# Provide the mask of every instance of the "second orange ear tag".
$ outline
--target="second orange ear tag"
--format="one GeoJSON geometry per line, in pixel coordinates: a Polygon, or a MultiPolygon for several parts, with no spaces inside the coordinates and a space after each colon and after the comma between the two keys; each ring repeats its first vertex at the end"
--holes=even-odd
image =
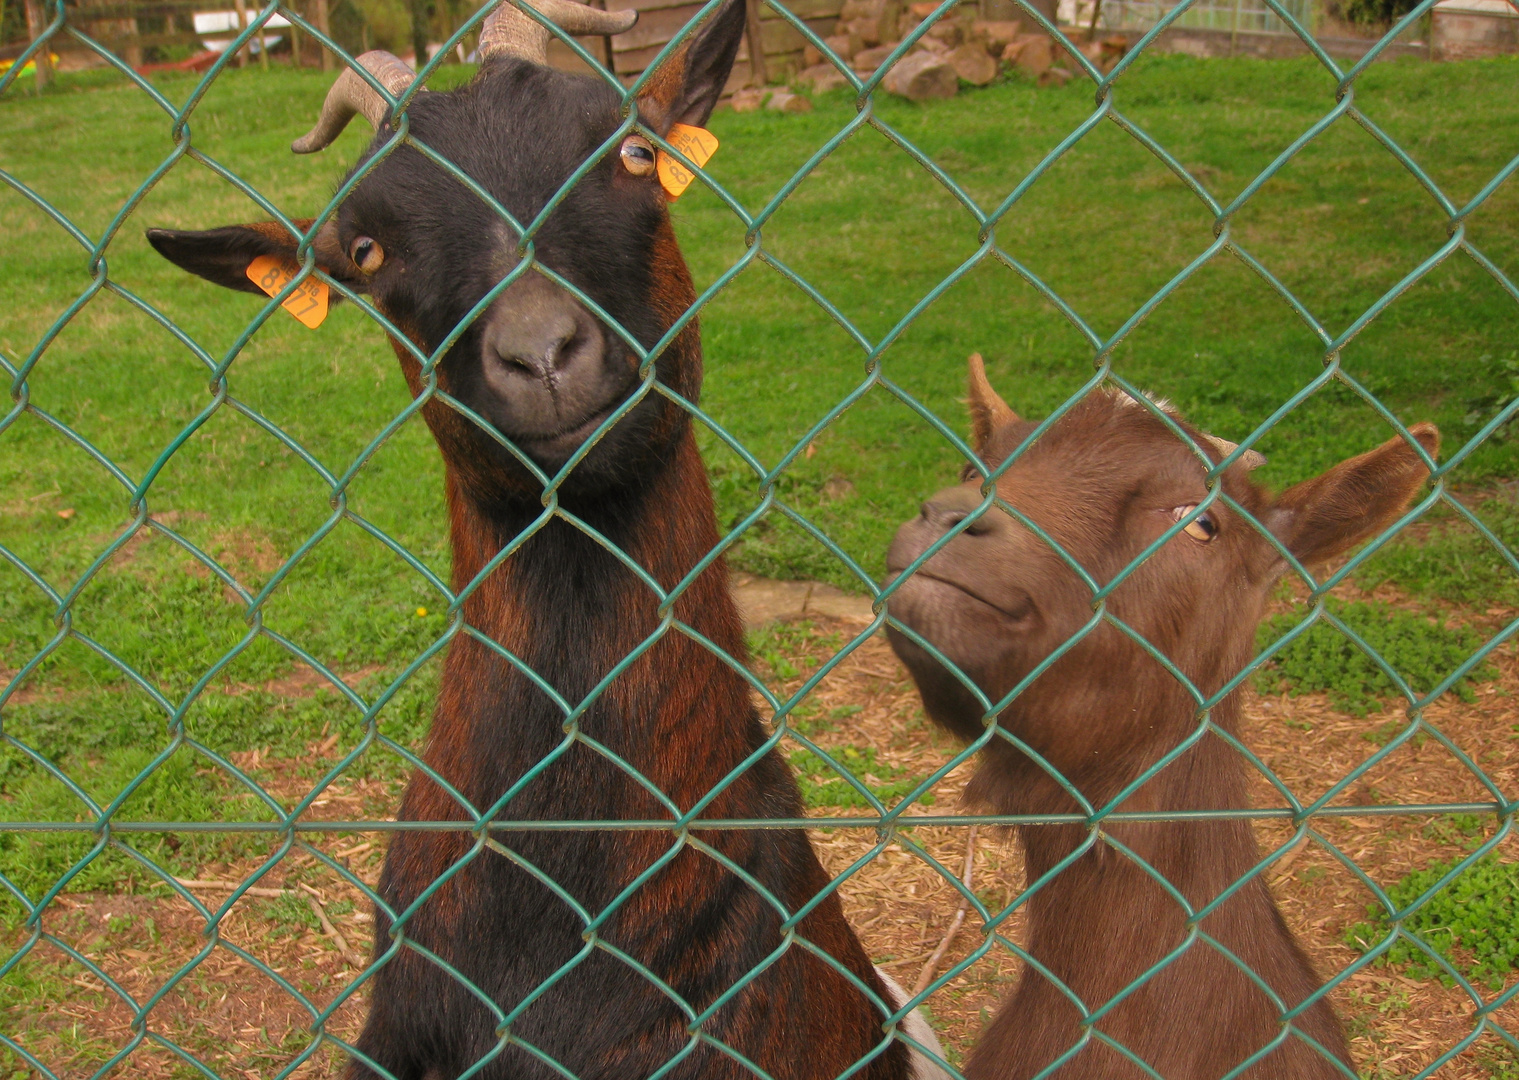
{"type": "MultiPolygon", "coordinates": [[[[329,285],[312,275],[301,283],[281,304],[286,310],[308,328],[315,329],[325,320],[329,305],[329,285]]],[[[246,276],[269,296],[276,296],[301,270],[299,263],[265,254],[253,260],[246,269],[246,276]]]]}
{"type": "MultiPolygon", "coordinates": [[[[697,127],[675,123],[665,137],[667,142],[700,168],[705,165],[719,147],[718,139],[707,130],[697,127]]],[[[694,174],[668,152],[660,150],[657,156],[658,175],[669,199],[673,200],[682,194],[694,178],[694,174]]]]}

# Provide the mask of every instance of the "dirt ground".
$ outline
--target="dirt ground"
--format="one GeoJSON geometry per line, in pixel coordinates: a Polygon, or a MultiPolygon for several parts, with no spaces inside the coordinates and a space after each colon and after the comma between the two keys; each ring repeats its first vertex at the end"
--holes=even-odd
{"type": "MultiPolygon", "coordinates": [[[[365,1012],[364,991],[342,998],[370,949],[373,921],[358,890],[304,848],[284,858],[219,919],[214,936],[190,904],[160,888],[151,895],[65,893],[47,910],[33,951],[2,978],[18,982],[3,1031],[61,1077],[88,1076],[115,1053],[135,1047],[115,1075],[155,1078],[199,1075],[181,1055],[194,1055],[225,1077],[267,1078],[307,1054],[294,1076],[336,1076],[346,1055],[312,1030],[352,1038],[365,1012]],[[158,996],[143,1026],[102,974],[139,1004],[158,996]],[[58,947],[56,939],[98,967],[98,974],[58,947]],[[278,982],[247,959],[269,965],[278,982]]],[[[875,960],[908,987],[959,962],[982,941],[980,919],[968,916],[951,937],[958,896],[935,869],[897,844],[850,877],[841,890],[847,914],[875,960]]],[[[816,688],[810,715],[830,719],[816,739],[824,747],[873,747],[877,760],[920,777],[943,765],[958,749],[925,720],[911,683],[881,637],[869,639],[816,688]]],[[[1376,968],[1354,975],[1332,995],[1363,1074],[1373,1080],[1415,1074],[1474,1029],[1474,1004],[1458,990],[1376,968]]],[[[1361,718],[1335,713],[1322,696],[1250,698],[1243,739],[1306,803],[1377,749],[1371,737],[1401,717],[1395,712],[1361,718]]],[[[1333,976],[1359,955],[1342,941],[1347,928],[1363,920],[1370,895],[1334,857],[1312,842],[1285,853],[1267,873],[1284,915],[1323,976],[1333,976]]],[[[1464,852],[1463,839],[1440,819],[1414,816],[1321,819],[1318,830],[1384,887],[1435,859],[1464,852]]],[[[1477,687],[1477,702],[1436,704],[1426,715],[1507,791],[1519,780],[1515,733],[1519,728],[1519,660],[1500,649],[1498,680],[1477,687]]],[[[1480,801],[1491,798],[1450,751],[1432,739],[1407,743],[1345,794],[1347,803],[1480,801]]],[[[996,948],[933,995],[929,1006],[943,1041],[957,1060],[1019,975],[1020,963],[996,948]]],[[[1009,836],[981,829],[974,838],[970,881],[992,911],[1011,903],[1023,885],[1020,854],[1009,836]]],[[[781,639],[795,675],[771,683],[792,690],[860,626],[848,619],[820,619],[793,625],[781,639]]],[[[342,780],[312,809],[323,818],[385,818],[394,812],[398,786],[382,780],[342,780]]],[[[312,842],[363,881],[374,884],[383,858],[383,835],[336,835],[312,842]]],[[[305,763],[269,761],[251,751],[238,758],[280,796],[299,796],[310,785],[301,770],[337,751],[318,742],[305,763]]],[[[214,914],[261,863],[205,865],[187,887],[214,914]]],[[[829,871],[842,872],[877,842],[873,829],[814,830],[813,839],[829,871]]],[[[969,829],[961,827],[917,827],[913,839],[956,874],[964,873],[969,829]]],[[[1495,1039],[1488,1035],[1437,1072],[1443,1080],[1498,1077],[1495,1039]]],[[[971,766],[962,764],[938,785],[930,814],[955,813],[971,766]]],[[[1286,826],[1268,821],[1257,829],[1262,845],[1275,848],[1291,838],[1286,826]]],[[[1511,1031],[1519,1030],[1519,1006],[1510,1004],[1492,1016],[1511,1031]]],[[[1254,791],[1257,805],[1280,803],[1264,778],[1254,791]]],[[[9,952],[33,939],[22,927],[5,935],[9,952]]],[[[1021,943],[1025,927],[1015,915],[1001,932],[1021,943]]]]}

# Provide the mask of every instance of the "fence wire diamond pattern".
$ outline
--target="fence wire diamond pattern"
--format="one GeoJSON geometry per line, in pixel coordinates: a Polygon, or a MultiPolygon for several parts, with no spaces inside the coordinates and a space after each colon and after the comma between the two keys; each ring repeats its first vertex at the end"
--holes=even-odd
{"type": "MultiPolygon", "coordinates": [[[[661,866],[688,845],[743,873],[695,834],[714,824],[701,816],[715,793],[684,812],[629,764],[577,726],[599,694],[665,635],[685,633],[718,650],[674,614],[675,601],[707,566],[769,515],[785,516],[835,557],[874,598],[874,618],[789,694],[777,693],[736,657],[721,655],[764,702],[778,744],[805,748],[841,775],[867,808],[864,813],[722,822],[725,828],[829,827],[874,832],[879,841],[829,888],[849,890],[851,876],[894,845],[929,865],[963,896],[980,944],[933,980],[914,1001],[933,1004],[935,994],[995,949],[1030,959],[1003,931],[1040,880],[1004,908],[988,907],[954,870],[913,840],[912,828],[933,825],[966,828],[1015,822],[1008,816],[908,813],[935,785],[994,738],[1014,738],[990,723],[979,738],[890,804],[848,765],[787,722],[820,682],[891,621],[886,604],[900,583],[933,553],[922,554],[906,573],[882,586],[805,513],[787,502],[778,483],[819,434],[868,393],[889,394],[944,437],[983,476],[985,499],[970,521],[996,507],[1020,516],[996,495],[994,483],[1033,439],[997,469],[987,469],[955,430],[890,375],[885,353],[937,298],[982,264],[1002,264],[1040,293],[1085,339],[1093,357],[1091,379],[1040,426],[1041,433],[1099,387],[1116,387],[1141,396],[1113,367],[1114,355],[1144,321],[1208,262],[1227,253],[1257,275],[1319,340],[1324,365],[1209,473],[1210,500],[1228,501],[1218,476],[1305,401],[1334,383],[1360,398],[1406,440],[1404,423],[1341,364],[1341,351],[1403,294],[1456,254],[1479,266],[1518,305],[1519,287],[1469,238],[1466,221],[1519,169],[1519,156],[1458,206],[1405,149],[1356,105],[1357,80],[1395,38],[1428,13],[1435,0],[1424,0],[1358,62],[1344,67],[1324,52],[1285,4],[1265,1],[1334,78],[1323,112],[1227,204],[1120,107],[1124,76],[1149,44],[1194,5],[1173,6],[1107,73],[1095,66],[1031,6],[1023,12],[1066,45],[1069,59],[1094,86],[1094,105],[1085,117],[995,205],[984,205],[874,108],[884,73],[955,6],[947,0],[868,78],[830,51],[800,15],[771,0],[775,12],[838,67],[856,94],[857,113],[756,211],[639,122],[635,96],[721,2],[711,0],[630,88],[557,29],[561,39],[623,96],[626,120],[532,222],[519,222],[468,175],[410,133],[406,110],[413,96],[488,11],[477,12],[449,40],[399,99],[393,137],[338,191],[303,235],[302,274],[271,300],[219,356],[110,274],[108,249],[150,190],[184,157],[198,161],[295,234],[301,232],[272,199],[207,153],[192,135],[197,106],[240,46],[279,14],[361,71],[344,51],[294,11],[271,2],[260,11],[181,107],[88,36],[70,18],[73,9],[49,0],[47,30],[0,79],[1,94],[20,78],[24,63],[58,39],[68,38],[93,50],[157,104],[168,121],[167,148],[158,164],[97,236],[78,226],[9,170],[0,178],[77,243],[86,284],[50,328],[15,362],[3,357],[13,404],[0,423],[0,438],[16,423],[41,422],[83,452],[118,485],[128,521],[71,582],[52,581],[8,547],[0,554],[49,604],[57,632],[0,688],[0,723],[29,680],[73,642],[110,665],[154,706],[167,725],[168,740],[121,789],[94,793],[5,724],[4,743],[71,792],[77,813],[67,818],[0,823],[0,838],[48,832],[89,837],[84,856],[39,892],[9,879],[2,881],[23,912],[26,934],[0,969],[0,981],[17,979],[38,950],[57,949],[131,1012],[133,1036],[90,1075],[132,1075],[135,1055],[156,1044],[198,1075],[221,1076],[196,1051],[154,1028],[152,1018],[220,950],[249,964],[308,1014],[310,1028],[272,1076],[297,1072],[329,1045],[349,1046],[327,1027],[331,1017],[401,949],[420,948],[405,933],[410,912],[393,912],[392,943],[323,1006],[251,950],[223,936],[220,924],[275,868],[298,852],[381,904],[365,880],[313,839],[331,835],[450,828],[467,834],[466,854],[444,876],[496,854],[538,872],[488,829],[518,791],[577,743],[607,756],[645,785],[671,815],[666,821],[576,821],[581,830],[661,830],[673,838],[668,853],[600,914],[583,911],[556,881],[542,882],[579,913],[589,943],[611,950],[596,929],[661,866]],[[338,472],[230,387],[228,371],[269,318],[282,319],[279,302],[308,277],[319,274],[310,242],[349,192],[397,147],[411,144],[524,236],[522,258],[431,356],[413,347],[423,391],[338,472]],[[364,516],[350,498],[350,485],[403,427],[433,398],[489,429],[489,424],[438,387],[436,364],[471,321],[523,274],[546,274],[615,328],[640,361],[640,387],[557,473],[549,476],[507,440],[495,435],[539,479],[543,514],[462,591],[454,594],[426,560],[364,516]],[[638,131],[685,162],[730,210],[746,250],[651,349],[617,324],[577,287],[534,258],[533,237],[575,184],[627,135],[638,131]],[[1363,127],[1409,173],[1446,218],[1447,238],[1365,311],[1337,332],[1247,248],[1234,231],[1235,217],[1295,157],[1336,123],[1363,127]],[[1112,332],[1105,335],[1023,261],[997,235],[998,226],[1066,154],[1105,122],[1139,143],[1184,184],[1212,219],[1212,240],[1112,332]],[[763,232],[788,199],[831,153],[871,126],[941,185],[974,219],[976,250],[874,341],[826,296],[827,283],[810,281],[767,248],[763,232]],[[861,350],[862,377],[769,468],[711,416],[658,380],[654,362],[687,324],[750,263],[764,262],[826,312],[861,350]],[[754,509],[735,524],[705,562],[666,592],[645,568],[559,504],[559,490],[591,445],[647,395],[664,395],[753,470],[754,509]],[[559,518],[606,547],[659,598],[662,623],[581,702],[568,700],[463,618],[464,599],[535,532],[559,518]],[[190,422],[138,473],[118,464],[108,452],[57,413],[33,403],[28,381],[46,364],[49,347],[80,312],[102,292],[138,309],[204,366],[208,397],[190,422]],[[378,719],[417,673],[460,635],[473,635],[521,668],[564,714],[564,742],[491,807],[473,807],[378,719]],[[168,518],[154,515],[155,486],[185,444],[223,410],[245,417],[318,476],[330,502],[330,516],[254,591],[227,561],[196,544],[168,518]],[[401,672],[376,694],[361,694],[317,655],[265,621],[265,602],[339,526],[354,526],[405,563],[439,599],[447,624],[401,672]],[[146,529],[176,545],[197,566],[237,597],[247,631],[189,686],[176,690],[121,658],[75,622],[75,604],[99,573],[146,529]],[[363,736],[310,789],[293,801],[276,795],[186,723],[200,696],[246,651],[261,641],[316,671],[324,684],[361,718],[363,736]],[[43,927],[76,879],[109,851],[131,860],[148,879],[163,884],[203,920],[203,947],[148,996],[135,995],[74,943],[43,927]],[[453,794],[467,821],[320,820],[310,812],[332,785],[373,749],[381,747],[453,794]],[[172,757],[187,750],[249,792],[266,811],[243,820],[147,821],[122,809],[172,757]],[[239,881],[219,906],[209,904],[133,843],[144,834],[264,835],[274,842],[261,866],[239,881]]],[[[1081,814],[1047,815],[1036,820],[1082,824],[1094,842],[1119,847],[1102,829],[1106,823],[1146,818],[1115,807],[1196,741],[1211,733],[1230,742],[1280,795],[1280,805],[1231,814],[1290,822],[1293,834],[1253,871],[1264,873],[1304,838],[1331,854],[1386,908],[1392,929],[1377,946],[1333,976],[1326,994],[1358,974],[1399,943],[1410,943],[1471,998],[1471,1027],[1419,1073],[1430,1077],[1482,1037],[1519,1045],[1493,1015],[1519,991],[1489,995],[1402,924],[1440,889],[1507,841],[1517,803],[1423,713],[1519,630],[1518,621],[1498,631],[1427,693],[1420,693],[1324,600],[1400,530],[1438,506],[1480,533],[1518,575],[1519,561],[1478,515],[1447,491],[1446,478],[1519,410],[1512,400],[1436,466],[1431,484],[1408,514],[1348,563],[1320,581],[1295,563],[1312,615],[1210,698],[1195,689],[1158,649],[1153,654],[1197,702],[1197,728],[1187,739],[1108,805],[1090,805],[1072,786],[1081,814]],[[1210,721],[1210,709],[1281,650],[1320,622],[1334,627],[1367,653],[1405,698],[1407,722],[1384,744],[1315,800],[1305,802],[1254,753],[1210,721]],[[1408,905],[1401,907],[1315,824],[1335,816],[1375,814],[1480,814],[1495,823],[1491,836],[1408,905]],[[1491,798],[1461,804],[1346,806],[1342,797],[1410,740],[1433,739],[1446,747],[1491,798]]],[[[1106,607],[1106,597],[1183,524],[1152,544],[1142,557],[1105,587],[1088,578],[1094,614],[1084,634],[1106,621],[1119,625],[1106,607]]],[[[63,1062],[38,1060],[14,1030],[0,1030],[0,1042],[42,1077],[72,1075],[63,1062]]],[[[493,1010],[500,1042],[477,1069],[512,1044],[538,1052],[513,1034],[513,1016],[475,992],[493,1010]]],[[[324,279],[398,341],[409,340],[364,299],[330,277],[324,279]]],[[[963,680],[991,719],[1040,672],[1037,671],[1002,702],[963,680]]],[[[511,822],[512,831],[563,828],[564,822],[511,822]]],[[[1095,1039],[1099,1003],[1085,1003],[1085,1023],[1095,1039]]],[[[688,1010],[694,1047],[704,1018],[688,1010]]],[[[620,958],[651,980],[656,976],[626,954],[620,958]]],[[[442,877],[413,905],[413,912],[442,884],[442,877]]]]}

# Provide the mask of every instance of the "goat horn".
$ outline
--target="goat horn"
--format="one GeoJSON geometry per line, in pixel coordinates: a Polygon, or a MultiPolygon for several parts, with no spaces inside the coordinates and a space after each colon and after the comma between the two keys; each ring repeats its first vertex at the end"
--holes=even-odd
{"type": "MultiPolygon", "coordinates": [[[[1252,449],[1246,451],[1241,457],[1239,463],[1243,465],[1247,471],[1257,468],[1266,463],[1267,457],[1252,449]]],[[[1238,444],[1207,433],[1204,437],[1225,457],[1238,449],[1238,444]]]]}
{"type": "MultiPolygon", "coordinates": [[[[355,114],[362,115],[378,130],[389,112],[389,104],[359,75],[349,67],[341,73],[327,94],[316,124],[309,133],[290,144],[293,153],[306,154],[322,150],[335,140],[355,114]]],[[[373,50],[360,55],[356,61],[393,95],[398,96],[406,91],[415,79],[416,73],[400,59],[387,51],[373,50]]]]}
{"type": "MultiPolygon", "coordinates": [[[[502,0],[486,18],[480,34],[479,52],[482,62],[494,56],[513,56],[539,64],[546,64],[550,30],[516,7],[511,0],[502,0]]],[[[568,34],[612,35],[626,32],[636,21],[639,13],[633,10],[605,11],[569,0],[532,0],[532,7],[568,34]]]]}

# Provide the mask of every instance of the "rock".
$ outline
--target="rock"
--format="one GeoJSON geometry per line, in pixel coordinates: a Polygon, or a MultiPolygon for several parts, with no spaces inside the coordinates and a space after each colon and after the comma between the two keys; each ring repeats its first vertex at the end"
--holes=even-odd
{"type": "Polygon", "coordinates": [[[1102,57],[1100,64],[1104,72],[1110,71],[1129,52],[1129,41],[1120,35],[1102,40],[1102,57]]]}
{"type": "Polygon", "coordinates": [[[824,39],[824,44],[838,56],[842,59],[849,60],[864,48],[864,43],[854,34],[837,34],[824,39]]]}
{"type": "Polygon", "coordinates": [[[944,57],[950,50],[943,42],[931,37],[925,36],[913,44],[912,51],[927,51],[944,57]]]}
{"type": "Polygon", "coordinates": [[[1078,46],[1079,51],[1096,67],[1104,73],[1110,71],[1124,54],[1125,50],[1114,50],[1108,42],[1088,42],[1078,46]]]}
{"type": "Polygon", "coordinates": [[[877,20],[870,18],[862,18],[846,21],[840,20],[837,26],[838,30],[860,39],[863,46],[868,47],[880,44],[883,39],[881,26],[877,20]]]}
{"type": "Polygon", "coordinates": [[[733,593],[746,627],[751,629],[778,621],[788,621],[821,616],[869,623],[874,617],[869,598],[848,594],[826,584],[803,581],[776,581],[739,574],[733,579],[733,593]]]}
{"type": "Polygon", "coordinates": [[[907,5],[907,11],[921,21],[932,15],[940,5],[934,0],[922,0],[907,5]]]}
{"type": "Polygon", "coordinates": [[[914,52],[903,58],[887,73],[882,84],[886,90],[914,101],[920,101],[932,98],[951,98],[958,92],[958,76],[952,64],[930,52],[914,52]]]}
{"type": "Polygon", "coordinates": [[[1008,49],[1018,47],[1017,54],[1010,59],[1026,74],[1037,79],[1050,69],[1054,60],[1053,44],[1048,37],[1039,37],[1016,43],[1008,49]]]}
{"type": "Polygon", "coordinates": [[[1020,36],[1022,25],[1017,20],[976,20],[973,24],[973,32],[984,37],[993,48],[999,53],[1020,36]]]}
{"type": "Polygon", "coordinates": [[[945,58],[951,65],[959,78],[977,86],[983,86],[995,79],[999,69],[998,62],[989,55],[982,46],[974,43],[967,43],[949,52],[945,58]]]}
{"type": "Polygon", "coordinates": [[[1042,87],[1055,86],[1062,86],[1073,77],[1073,73],[1064,67],[1051,67],[1039,76],[1038,85],[1042,87]]]}
{"type": "MultiPolygon", "coordinates": [[[[840,23],[838,29],[842,31],[824,39],[824,44],[842,59],[849,60],[867,44],[858,33],[848,29],[848,25],[858,22],[867,33],[880,34],[880,27],[878,19],[871,17],[859,20],[852,20],[850,24],[840,23]]],[[[826,61],[826,57],[809,42],[803,45],[802,61],[804,69],[826,61]]],[[[869,44],[877,44],[886,39],[878,37],[869,44]]]]}
{"type": "Polygon", "coordinates": [[[901,9],[897,0],[845,0],[835,30],[837,34],[850,34],[858,37],[864,46],[878,45],[895,36],[901,9]]]}
{"type": "Polygon", "coordinates": [[[963,43],[965,36],[961,27],[956,23],[946,20],[942,20],[929,29],[924,38],[936,39],[951,49],[963,43]]]}
{"type": "Polygon", "coordinates": [[[995,59],[1000,53],[1003,46],[999,44],[993,44],[983,30],[961,23],[964,34],[963,43],[968,44],[973,44],[984,52],[995,59]]]}
{"type": "Polygon", "coordinates": [[[868,75],[873,74],[899,43],[891,43],[861,50],[851,60],[852,66],[857,73],[868,75]]]}
{"type": "Polygon", "coordinates": [[[811,111],[813,107],[811,102],[806,97],[783,90],[777,89],[771,95],[765,107],[767,111],[776,111],[790,113],[801,113],[811,111]]]}
{"type": "Polygon", "coordinates": [[[745,87],[735,91],[730,102],[734,112],[739,113],[751,112],[760,110],[773,92],[772,88],[764,87],[745,87]]]}
{"type": "Polygon", "coordinates": [[[825,62],[805,69],[797,78],[798,83],[810,86],[813,93],[817,94],[849,85],[848,81],[842,73],[830,63],[825,62]]]}

